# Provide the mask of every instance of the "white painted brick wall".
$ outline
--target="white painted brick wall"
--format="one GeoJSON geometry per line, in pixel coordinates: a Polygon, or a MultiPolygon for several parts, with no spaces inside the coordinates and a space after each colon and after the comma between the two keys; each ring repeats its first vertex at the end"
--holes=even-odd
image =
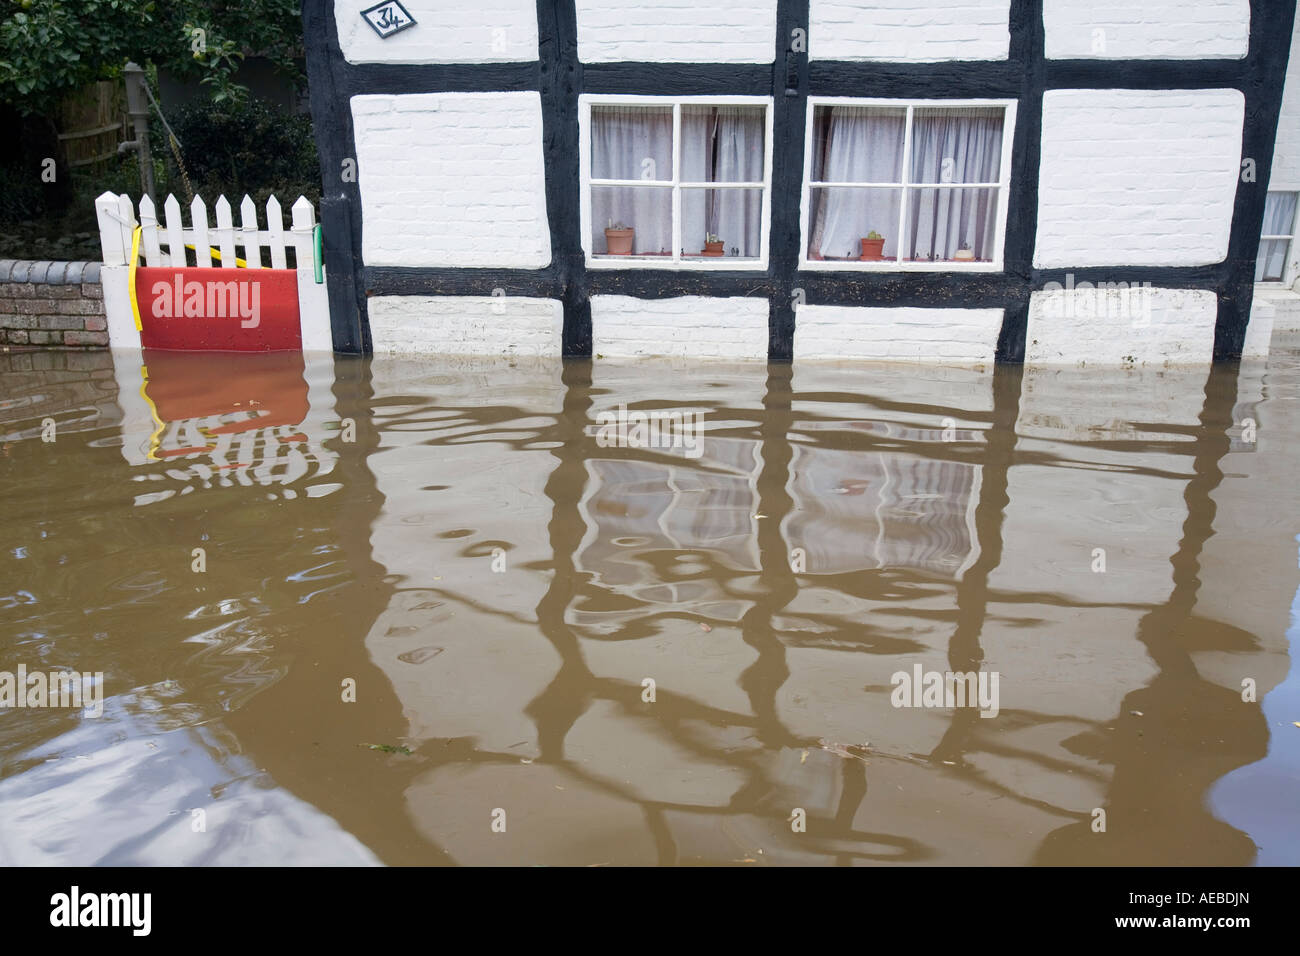
{"type": "Polygon", "coordinates": [[[1292,37],[1290,56],[1287,68],[1270,181],[1270,189],[1300,190],[1300,15],[1297,15],[1292,37]]]}
{"type": "Polygon", "coordinates": [[[680,62],[771,63],[775,46],[776,0],[576,0],[579,59],[585,63],[621,61],[680,62]]]}
{"type": "MultiPolygon", "coordinates": [[[[1300,293],[1277,286],[1256,286],[1253,302],[1255,309],[1264,308],[1271,312],[1271,332],[1291,333],[1300,332],[1300,293]]],[[[1252,311],[1252,324],[1255,317],[1252,311]]],[[[1248,337],[1251,332],[1248,325],[1248,337]]]]}
{"type": "Polygon", "coordinates": [[[1178,266],[1218,263],[1226,257],[1234,198],[1240,169],[1244,98],[1237,90],[1048,90],[1044,97],[1037,242],[1034,266],[1129,265],[1178,266]]]}
{"type": "Polygon", "coordinates": [[[363,217],[362,242],[365,264],[396,266],[541,268],[552,260],[546,207],[540,95],[536,92],[456,93],[356,96],[351,100],[358,148],[358,173],[363,217]]]}
{"type": "Polygon", "coordinates": [[[809,57],[820,59],[932,62],[937,61],[1006,59],[1009,51],[1009,0],[891,0],[812,0],[810,8],[809,57]]]}
{"type": "Polygon", "coordinates": [[[560,355],[564,306],[559,300],[512,297],[376,296],[368,300],[370,327],[376,353],[435,353],[459,355],[521,356],[540,357],[560,355]]]}
{"type": "Polygon", "coordinates": [[[1025,365],[1165,365],[1212,362],[1218,296],[1212,291],[1150,288],[1139,290],[1106,290],[1102,295],[1093,289],[1074,288],[1031,293],[1026,336],[1025,365]]]}
{"type": "Polygon", "coordinates": [[[659,356],[699,359],[768,359],[768,300],[755,298],[687,296],[654,300],[612,295],[591,296],[593,354],[607,358],[659,356]]]}
{"type": "Polygon", "coordinates": [[[1273,301],[1256,296],[1253,300],[1242,348],[1242,358],[1268,357],[1276,316],[1276,311],[1273,301]]]}
{"type": "Polygon", "coordinates": [[[361,10],[374,6],[377,0],[335,0],[334,9],[340,44],[345,59],[353,63],[392,63],[415,64],[531,61],[538,58],[537,10],[535,0],[476,0],[472,4],[459,0],[401,0],[417,24],[382,40],[360,15],[361,10]]]}
{"type": "Polygon", "coordinates": [[[793,348],[794,359],[916,361],[947,365],[981,365],[993,363],[1004,314],[1002,309],[882,308],[820,305],[797,305],[793,348]]]}
{"type": "Polygon", "coordinates": [[[1044,0],[1045,51],[1048,58],[1190,59],[1201,58],[1242,58],[1248,51],[1250,20],[1249,0],[1091,0],[1044,0]]]}

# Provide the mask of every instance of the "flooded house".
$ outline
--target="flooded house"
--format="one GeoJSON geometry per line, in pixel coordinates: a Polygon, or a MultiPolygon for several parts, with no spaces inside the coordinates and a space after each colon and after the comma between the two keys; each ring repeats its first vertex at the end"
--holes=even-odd
{"type": "Polygon", "coordinates": [[[1086,4],[1057,0],[989,0],[944,6],[918,0],[553,0],[490,0],[470,6],[430,0],[338,0],[305,9],[311,100],[326,187],[322,211],[335,349],[632,358],[651,355],[732,359],[907,359],[957,364],[1198,363],[1266,351],[1274,324],[1300,325],[1296,233],[1300,172],[1300,84],[1292,57],[1296,5],[1259,0],[1086,4]]]}
{"type": "MultiPolygon", "coordinates": [[[[1300,301],[1296,235],[1300,172],[1300,83],[1292,0],[855,2],[851,0],[363,0],[304,4],[312,103],[325,183],[320,230],[310,201],[265,201],[203,206],[101,195],[102,281],[57,263],[63,287],[0,270],[0,304],[30,301],[35,285],[109,327],[113,349],[21,347],[0,352],[0,497],[6,513],[0,714],[0,865],[570,865],[1295,866],[1300,860],[1294,781],[1300,776],[1300,533],[1300,301]],[[79,676],[98,712],[44,691],[79,676]]],[[[1111,908],[1075,898],[1079,927],[1111,908]]]]}

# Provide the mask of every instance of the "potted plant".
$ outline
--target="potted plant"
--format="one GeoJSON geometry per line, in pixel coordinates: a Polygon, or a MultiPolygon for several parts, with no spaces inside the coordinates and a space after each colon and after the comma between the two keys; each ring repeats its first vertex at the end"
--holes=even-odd
{"type": "Polygon", "coordinates": [[[634,228],[628,226],[621,222],[616,223],[611,219],[608,226],[605,230],[605,235],[607,243],[607,254],[612,255],[631,255],[633,251],[635,233],[634,228]]]}
{"type": "Polygon", "coordinates": [[[973,261],[975,257],[972,250],[968,244],[962,243],[954,255],[954,261],[973,261]]]}
{"type": "Polygon", "coordinates": [[[867,236],[861,239],[861,260],[880,260],[884,258],[883,253],[884,238],[874,230],[869,232],[867,236]]]}
{"type": "Polygon", "coordinates": [[[724,244],[720,237],[711,233],[707,233],[702,255],[707,256],[719,257],[724,255],[724,244]]]}

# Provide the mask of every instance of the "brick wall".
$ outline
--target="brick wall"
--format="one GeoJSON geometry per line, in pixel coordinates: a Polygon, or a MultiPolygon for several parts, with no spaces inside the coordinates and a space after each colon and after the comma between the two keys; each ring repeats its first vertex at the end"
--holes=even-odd
{"type": "Polygon", "coordinates": [[[1287,69],[1271,174],[1270,189],[1300,190],[1300,16],[1297,16],[1291,42],[1291,51],[1287,69]]]}
{"type": "Polygon", "coordinates": [[[812,0],[810,7],[809,56],[818,59],[932,62],[954,60],[992,60],[1008,58],[1010,38],[1008,23],[1010,0],[954,0],[948,4],[927,0],[812,0]]]}
{"type": "Polygon", "coordinates": [[[578,56],[583,63],[622,61],[665,62],[767,63],[773,60],[777,0],[577,0],[578,56]]]}
{"type": "Polygon", "coordinates": [[[992,365],[1003,318],[1003,309],[877,308],[841,306],[798,305],[796,309],[797,316],[793,347],[794,359],[868,359],[987,365],[992,365]]]}
{"type": "Polygon", "coordinates": [[[1101,291],[1076,288],[1032,293],[1026,335],[1025,365],[1160,365],[1211,362],[1218,300],[1213,291],[1152,288],[1101,291]]]}
{"type": "Polygon", "coordinates": [[[348,61],[354,63],[387,62],[413,64],[440,63],[533,61],[538,55],[537,6],[535,0],[476,0],[472,3],[450,3],[445,0],[403,0],[403,5],[418,24],[382,40],[360,15],[360,11],[374,6],[376,0],[335,0],[334,11],[341,50],[348,61]]]}
{"type": "Polygon", "coordinates": [[[369,316],[373,346],[376,353],[428,353],[466,355],[559,356],[561,352],[562,304],[559,300],[520,297],[414,296],[377,296],[369,299],[369,316]]]}
{"type": "Polygon", "coordinates": [[[1078,0],[1044,0],[1045,51],[1048,58],[1238,58],[1246,56],[1249,40],[1250,0],[1098,0],[1089,3],[1078,0]]]}
{"type": "Polygon", "coordinates": [[[543,161],[541,100],[537,92],[358,95],[351,100],[357,143],[358,177],[363,215],[362,241],[365,264],[393,266],[542,268],[551,262],[543,161]]]}
{"type": "Polygon", "coordinates": [[[1219,263],[1226,257],[1241,158],[1244,99],[1238,90],[1080,90],[1049,90],[1044,94],[1038,221],[1034,265],[1041,268],[1098,265],[1192,266],[1219,263]]]}
{"type": "Polygon", "coordinates": [[[591,297],[593,354],[608,358],[663,356],[706,359],[766,360],[768,352],[769,301],[759,298],[685,296],[653,300],[617,295],[596,295],[591,297]]]}
{"type": "Polygon", "coordinates": [[[100,263],[39,262],[0,260],[0,346],[106,347],[109,343],[102,290],[99,279],[100,263]]]}

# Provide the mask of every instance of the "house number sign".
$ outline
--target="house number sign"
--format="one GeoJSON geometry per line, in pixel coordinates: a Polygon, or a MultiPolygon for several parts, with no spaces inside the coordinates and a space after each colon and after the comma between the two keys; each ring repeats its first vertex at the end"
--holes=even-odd
{"type": "Polygon", "coordinates": [[[403,30],[416,25],[416,21],[398,0],[387,0],[361,11],[361,15],[381,39],[386,39],[403,30]]]}

